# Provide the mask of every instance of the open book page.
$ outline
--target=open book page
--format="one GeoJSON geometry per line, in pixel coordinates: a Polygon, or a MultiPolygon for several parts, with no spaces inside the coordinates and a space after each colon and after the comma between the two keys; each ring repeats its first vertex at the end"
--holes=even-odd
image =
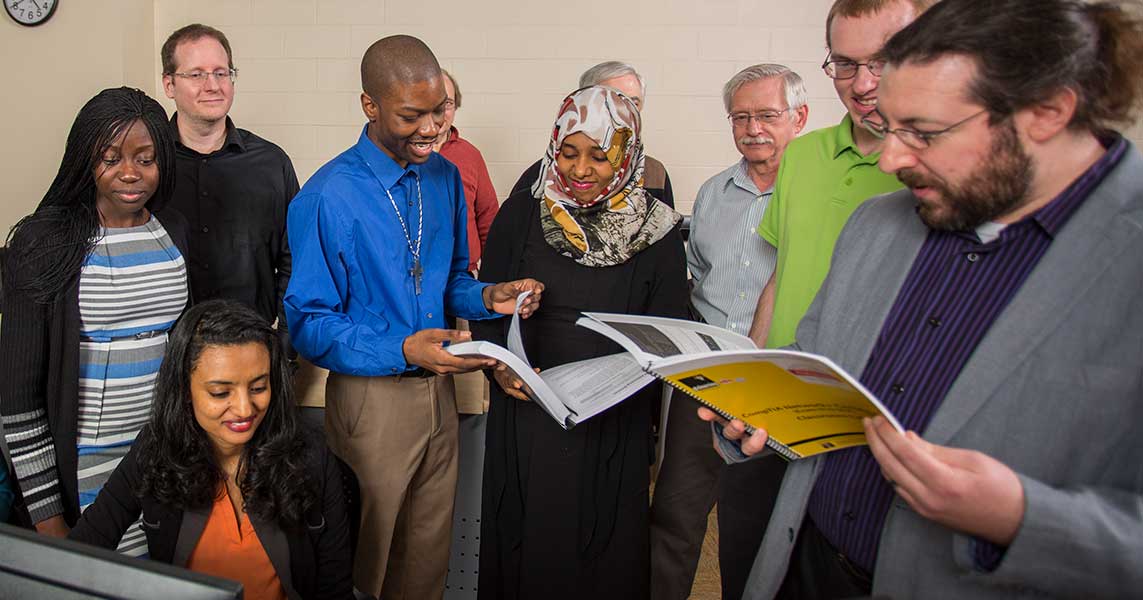
{"type": "Polygon", "coordinates": [[[573,412],[572,421],[579,423],[621,402],[656,379],[644,371],[629,353],[625,352],[566,364],[543,371],[539,376],[554,389],[559,390],[564,401],[573,412]]]}
{"type": "Polygon", "coordinates": [[[882,415],[899,430],[904,431],[891,413],[857,381],[825,357],[792,351],[774,350],[723,352],[704,356],[667,358],[652,363],[652,371],[676,387],[727,416],[745,421],[749,431],[761,428],[800,458],[848,447],[866,444],[862,423],[862,418],[882,415]]]}
{"type": "Polygon", "coordinates": [[[503,363],[517,375],[530,390],[529,397],[537,403],[559,423],[566,428],[570,426],[569,418],[572,414],[561,398],[525,361],[508,350],[494,343],[481,341],[473,341],[448,345],[445,349],[456,356],[479,356],[493,358],[503,363]]]}
{"type": "Polygon", "coordinates": [[[521,305],[532,294],[531,290],[520,293],[517,298],[514,311],[511,317],[510,325],[507,340],[507,346],[509,350],[527,364],[531,364],[526,355],[520,331],[520,317],[519,313],[521,305]]]}
{"type": "Polygon", "coordinates": [[[705,353],[713,351],[755,349],[755,345],[749,338],[709,324],[667,318],[605,313],[585,313],[576,324],[606,336],[618,343],[635,357],[640,364],[645,366],[657,359],[670,356],[705,353]]]}

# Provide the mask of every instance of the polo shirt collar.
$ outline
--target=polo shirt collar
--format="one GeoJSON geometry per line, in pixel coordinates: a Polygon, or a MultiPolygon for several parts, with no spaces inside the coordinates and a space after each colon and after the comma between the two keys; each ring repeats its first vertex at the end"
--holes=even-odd
{"type": "Polygon", "coordinates": [[[406,173],[412,173],[415,178],[420,178],[421,165],[410,163],[407,168],[400,167],[394,159],[380,149],[369,137],[366,124],[363,129],[354,148],[383,187],[387,189],[393,188],[406,173]]]}
{"type": "Polygon", "coordinates": [[[832,141],[833,147],[829,149],[829,153],[836,160],[849,150],[856,157],[855,164],[871,164],[876,165],[880,156],[880,152],[874,152],[867,155],[862,155],[855,142],[853,134],[853,129],[854,125],[851,117],[847,111],[841,122],[836,128],[834,137],[832,141]]]}
{"type": "MultiPolygon", "coordinates": [[[[231,118],[227,115],[225,123],[227,133],[222,149],[233,149],[244,153],[247,149],[243,140],[231,118]]],[[[170,119],[169,124],[177,146],[188,149],[181,142],[177,124],[178,113],[176,111],[170,119]]]]}

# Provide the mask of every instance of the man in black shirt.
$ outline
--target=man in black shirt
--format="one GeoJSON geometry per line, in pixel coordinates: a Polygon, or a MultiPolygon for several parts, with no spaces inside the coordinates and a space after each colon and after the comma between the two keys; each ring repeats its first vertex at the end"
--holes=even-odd
{"type": "Polygon", "coordinates": [[[289,280],[291,259],[286,232],[287,208],[300,187],[292,164],[282,148],[234,125],[228,114],[233,101],[237,75],[229,42],[222,32],[201,24],[191,24],[172,33],[161,49],[165,95],[174,100],[177,110],[170,123],[176,134],[176,186],[170,205],[184,215],[190,224],[188,266],[192,295],[196,302],[214,298],[231,298],[250,305],[269,321],[276,320],[292,358],[281,301],[289,280]]]}

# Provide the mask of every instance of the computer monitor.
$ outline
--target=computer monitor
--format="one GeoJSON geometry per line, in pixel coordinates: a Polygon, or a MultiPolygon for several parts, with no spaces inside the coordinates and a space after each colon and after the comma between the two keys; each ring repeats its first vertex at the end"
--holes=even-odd
{"type": "Polygon", "coordinates": [[[0,598],[68,600],[75,599],[100,599],[225,600],[242,599],[242,584],[145,559],[127,557],[108,550],[69,540],[52,538],[5,524],[0,524],[0,598]]]}

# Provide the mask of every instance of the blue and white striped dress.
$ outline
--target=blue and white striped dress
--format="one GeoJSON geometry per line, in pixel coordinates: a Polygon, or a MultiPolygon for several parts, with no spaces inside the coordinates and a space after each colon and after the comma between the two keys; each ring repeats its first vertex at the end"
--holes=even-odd
{"type": "MultiPolygon", "coordinates": [[[[144,225],[125,228],[103,228],[101,237],[82,268],[79,287],[79,303],[81,322],[78,440],[79,462],[79,501],[81,511],[91,504],[150,416],[154,382],[165,351],[169,330],[186,306],[188,298],[186,265],[182,256],[158,220],[153,217],[144,225]]],[[[138,523],[125,533],[119,547],[121,553],[136,556],[147,554],[146,541],[138,523]]]]}

